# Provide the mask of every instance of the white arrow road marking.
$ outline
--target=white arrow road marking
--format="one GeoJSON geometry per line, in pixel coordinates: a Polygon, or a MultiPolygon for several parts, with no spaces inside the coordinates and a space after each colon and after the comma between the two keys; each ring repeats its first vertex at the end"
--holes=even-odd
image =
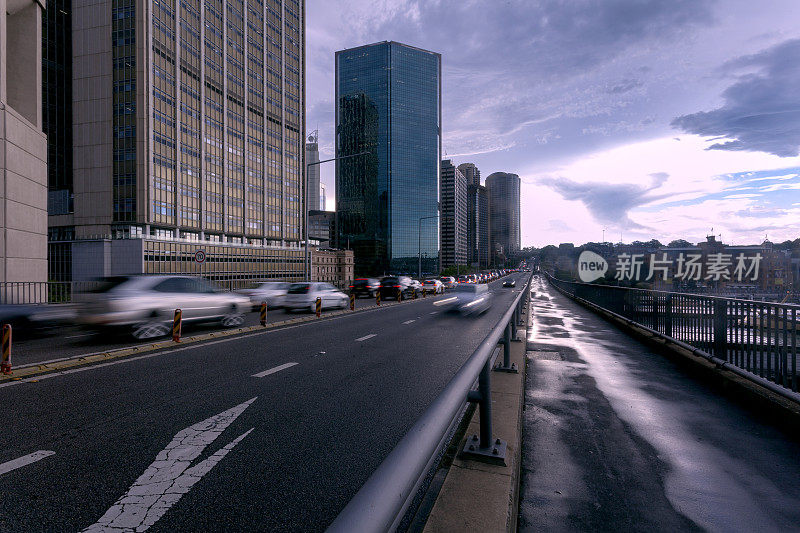
{"type": "Polygon", "coordinates": [[[363,337],[355,339],[356,342],[362,342],[369,339],[377,336],[377,334],[370,334],[363,337]]]}
{"type": "Polygon", "coordinates": [[[0,464],[0,475],[38,461],[47,457],[55,454],[55,451],[40,450],[4,463],[0,464]]]}
{"type": "Polygon", "coordinates": [[[273,374],[290,367],[297,365],[298,363],[294,362],[290,362],[270,369],[265,371],[254,374],[251,377],[261,378],[271,374],[273,374]]]}
{"type": "Polygon", "coordinates": [[[228,410],[193,425],[177,433],[167,447],[158,454],[155,460],[133,484],[127,492],[94,524],[83,530],[85,532],[137,532],[146,530],[157,522],[161,517],[232,449],[254,429],[252,428],[198,464],[190,468],[191,463],[257,398],[253,398],[228,410]]]}

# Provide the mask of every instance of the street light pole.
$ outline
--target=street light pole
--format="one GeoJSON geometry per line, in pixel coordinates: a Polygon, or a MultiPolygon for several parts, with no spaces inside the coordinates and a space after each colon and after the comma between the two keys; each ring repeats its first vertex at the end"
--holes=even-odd
{"type": "Polygon", "coordinates": [[[428,216],[424,217],[420,217],[418,221],[418,277],[421,281],[422,276],[421,257],[421,222],[426,219],[438,218],[439,216],[438,214],[436,215],[428,216]]]}
{"type": "Polygon", "coordinates": [[[310,167],[314,165],[320,165],[320,164],[368,154],[368,151],[364,151],[356,154],[352,154],[309,163],[306,166],[305,189],[305,198],[303,203],[305,212],[304,236],[305,246],[305,259],[304,263],[305,267],[305,277],[307,281],[311,281],[311,268],[309,250],[309,218],[308,199],[309,177],[310,167]]]}

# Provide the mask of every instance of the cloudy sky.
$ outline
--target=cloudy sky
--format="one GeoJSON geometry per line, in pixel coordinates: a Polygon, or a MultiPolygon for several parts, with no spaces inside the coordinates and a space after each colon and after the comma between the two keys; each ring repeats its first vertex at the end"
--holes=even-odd
{"type": "MultiPolygon", "coordinates": [[[[307,0],[307,130],[319,129],[321,158],[333,157],[334,105],[334,51],[363,44],[393,40],[439,52],[443,62],[443,150],[455,163],[474,162],[485,177],[496,170],[517,173],[522,179],[522,246],[594,241],[620,241],[685,238],[696,243],[712,231],[726,242],[741,244],[800,238],[800,0],[307,0]]],[[[322,165],[322,178],[333,198],[333,165],[322,165]]]]}

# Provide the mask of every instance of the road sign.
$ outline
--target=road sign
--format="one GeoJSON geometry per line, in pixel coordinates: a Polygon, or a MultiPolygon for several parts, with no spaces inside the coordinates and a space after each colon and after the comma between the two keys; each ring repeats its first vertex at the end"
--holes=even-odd
{"type": "Polygon", "coordinates": [[[196,262],[199,263],[204,263],[206,259],[206,253],[202,250],[198,250],[197,252],[196,250],[194,257],[196,262]]]}

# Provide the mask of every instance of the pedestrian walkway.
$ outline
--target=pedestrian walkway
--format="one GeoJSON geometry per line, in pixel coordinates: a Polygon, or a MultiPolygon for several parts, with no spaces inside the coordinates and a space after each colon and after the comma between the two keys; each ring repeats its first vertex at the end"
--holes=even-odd
{"type": "Polygon", "coordinates": [[[758,420],[758,414],[734,404],[680,371],[672,362],[563,296],[540,278],[534,278],[532,300],[534,324],[528,338],[528,368],[523,425],[520,531],[798,531],[800,527],[800,441],[758,420]]]}

